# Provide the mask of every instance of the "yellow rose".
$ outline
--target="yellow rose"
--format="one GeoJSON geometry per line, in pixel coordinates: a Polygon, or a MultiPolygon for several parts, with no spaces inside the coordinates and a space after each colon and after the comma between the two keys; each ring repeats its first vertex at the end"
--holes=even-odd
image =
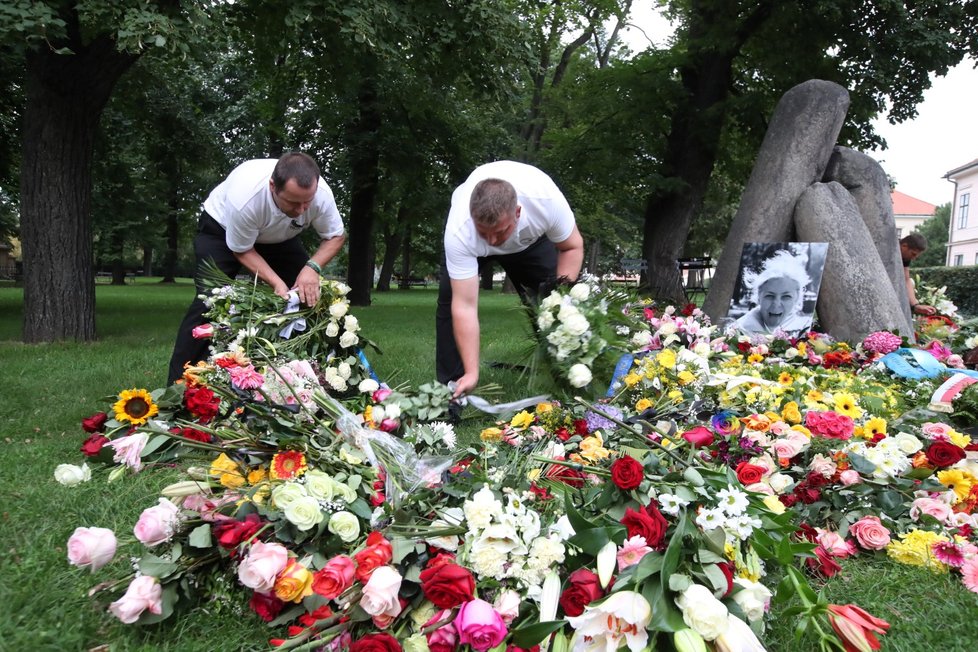
{"type": "Polygon", "coordinates": [[[678,373],[678,378],[680,385],[687,385],[693,382],[697,377],[689,371],[685,370],[678,373]]]}
{"type": "Polygon", "coordinates": [[[641,398],[635,403],[635,408],[638,412],[642,412],[653,407],[654,403],[650,399],[646,398],[641,398]]]}
{"type": "Polygon", "coordinates": [[[502,430],[495,427],[490,427],[483,430],[480,434],[480,439],[484,442],[489,443],[502,441],[502,430]]]}
{"type": "Polygon", "coordinates": [[[245,474],[242,468],[225,454],[221,453],[212,463],[209,472],[212,477],[217,477],[222,485],[228,488],[238,488],[244,485],[246,481],[245,474]]]}
{"type": "Polygon", "coordinates": [[[581,442],[580,449],[580,455],[591,462],[596,462],[602,459],[608,458],[610,454],[608,450],[603,447],[603,440],[599,432],[586,438],[581,442]]]}
{"type": "Polygon", "coordinates": [[[266,469],[263,467],[259,467],[252,470],[248,473],[247,480],[250,485],[255,485],[267,479],[268,475],[266,469]]]}
{"type": "Polygon", "coordinates": [[[513,428],[525,428],[531,425],[534,421],[534,416],[525,410],[515,414],[510,423],[513,428]]]}
{"type": "Polygon", "coordinates": [[[800,423],[802,419],[798,404],[795,401],[791,401],[784,405],[781,414],[781,418],[786,422],[790,424],[796,424],[800,423]]]}
{"type": "Polygon", "coordinates": [[[676,354],[670,349],[662,349],[656,356],[656,362],[662,367],[670,369],[674,368],[676,363],[676,354]]]}
{"type": "Polygon", "coordinates": [[[776,514],[783,514],[786,510],[784,504],[776,496],[768,495],[763,500],[763,502],[768,509],[776,514]]]}
{"type": "Polygon", "coordinates": [[[537,404],[535,410],[537,414],[544,414],[550,412],[554,409],[553,404],[544,402],[546,403],[541,403],[537,404]]]}
{"type": "Polygon", "coordinates": [[[632,372],[623,377],[623,381],[627,387],[632,387],[641,382],[642,376],[636,373],[632,372]]]}
{"type": "Polygon", "coordinates": [[[274,586],[274,593],[281,601],[299,603],[303,598],[312,594],[312,588],[313,574],[303,566],[291,559],[285,569],[277,576],[274,586]]]}

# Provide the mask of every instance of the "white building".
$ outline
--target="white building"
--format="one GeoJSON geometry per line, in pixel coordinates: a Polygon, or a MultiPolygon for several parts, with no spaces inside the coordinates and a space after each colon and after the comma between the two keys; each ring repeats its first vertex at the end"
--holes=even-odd
{"type": "Polygon", "coordinates": [[[948,239],[946,265],[951,266],[973,265],[978,264],[978,217],[970,216],[971,195],[978,191],[978,159],[976,159],[947,173],[943,176],[955,185],[948,239]]]}

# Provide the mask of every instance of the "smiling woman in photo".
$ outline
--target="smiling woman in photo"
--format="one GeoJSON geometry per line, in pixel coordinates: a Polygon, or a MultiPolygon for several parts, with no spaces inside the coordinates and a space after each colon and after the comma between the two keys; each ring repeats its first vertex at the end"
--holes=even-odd
{"type": "Polygon", "coordinates": [[[789,251],[783,249],[765,261],[759,272],[745,272],[744,282],[750,291],[753,308],[736,320],[733,325],[739,330],[749,332],[771,333],[778,330],[790,333],[808,328],[812,318],[802,312],[805,289],[811,282],[804,262],[789,251]]]}

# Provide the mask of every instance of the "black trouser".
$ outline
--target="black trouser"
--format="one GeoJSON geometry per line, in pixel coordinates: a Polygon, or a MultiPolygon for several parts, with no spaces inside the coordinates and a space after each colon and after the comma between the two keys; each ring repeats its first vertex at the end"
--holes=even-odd
{"type": "MultiPolygon", "coordinates": [[[[540,285],[555,278],[557,265],[557,251],[555,245],[544,236],[525,250],[517,253],[477,258],[480,274],[489,261],[499,263],[513,283],[522,301],[526,304],[536,300],[540,285]]],[[[454,336],[451,311],[452,293],[450,280],[444,260],[441,267],[436,317],[436,377],[441,384],[456,380],[464,374],[464,369],[454,336]]]]}
{"type": "MultiPolygon", "coordinates": [[[[186,363],[193,364],[208,357],[208,340],[192,338],[192,330],[206,321],[203,315],[208,309],[198,296],[210,290],[204,286],[201,276],[201,263],[210,259],[220,270],[233,279],[243,269],[241,264],[226,244],[226,234],[224,228],[204,211],[199,219],[199,229],[194,241],[194,247],[197,267],[195,282],[197,296],[191,304],[179,328],[168,372],[168,386],[181,377],[186,363]]],[[[289,286],[293,285],[309,255],[297,236],[281,243],[267,244],[256,243],[254,249],[289,286]]]]}

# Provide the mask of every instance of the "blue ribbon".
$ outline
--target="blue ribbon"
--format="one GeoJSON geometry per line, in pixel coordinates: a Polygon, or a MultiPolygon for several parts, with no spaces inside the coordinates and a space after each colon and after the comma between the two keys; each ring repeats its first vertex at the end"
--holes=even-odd
{"type": "MultiPolygon", "coordinates": [[[[900,377],[912,379],[931,378],[951,372],[948,368],[928,352],[920,349],[902,348],[883,356],[880,360],[889,370],[900,377]]],[[[978,371],[954,369],[953,373],[961,373],[978,379],[978,371]]]]}
{"type": "Polygon", "coordinates": [[[371,378],[380,384],[380,381],[366,357],[362,349],[358,348],[357,347],[356,352],[357,357],[371,378]]]}
{"type": "Polygon", "coordinates": [[[635,358],[634,354],[626,352],[622,354],[616,364],[606,395],[608,398],[613,397],[616,392],[616,385],[630,370],[634,362],[635,358]]]}

